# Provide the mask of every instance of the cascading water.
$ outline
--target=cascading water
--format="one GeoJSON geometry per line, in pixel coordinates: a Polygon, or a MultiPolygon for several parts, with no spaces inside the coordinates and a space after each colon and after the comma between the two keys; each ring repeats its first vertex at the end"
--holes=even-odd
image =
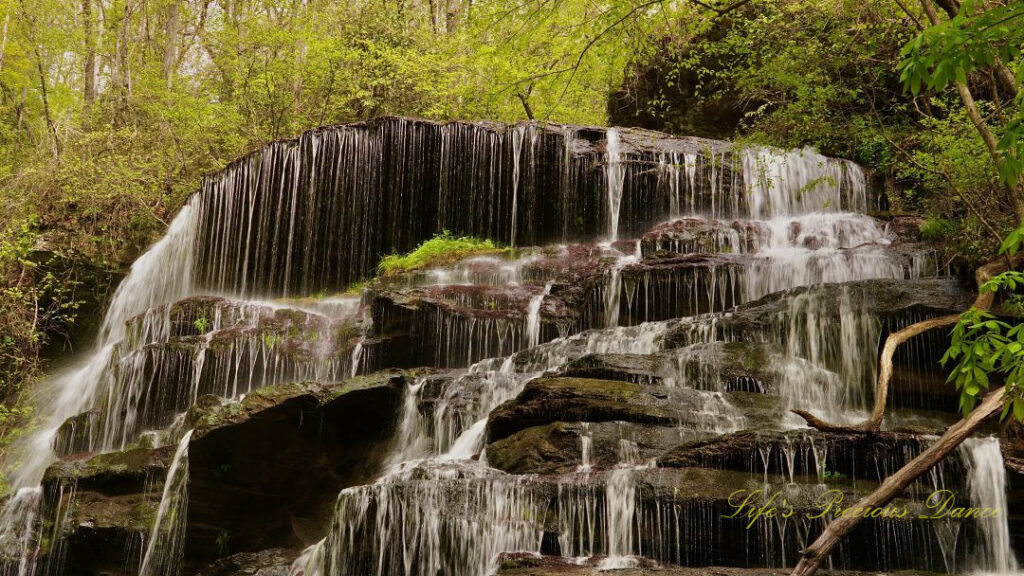
{"type": "Polygon", "coordinates": [[[541,334],[540,311],[545,297],[549,295],[553,284],[549,281],[545,286],[543,292],[531,299],[527,312],[527,323],[526,327],[527,341],[527,347],[531,348],[539,345],[541,334]]]}
{"type": "Polygon", "coordinates": [[[619,450],[619,465],[609,473],[605,492],[606,502],[605,507],[608,517],[606,521],[608,535],[606,548],[608,557],[598,566],[603,570],[611,570],[629,568],[637,565],[637,560],[633,558],[635,534],[636,488],[633,475],[641,468],[637,447],[632,441],[621,439],[619,450]]]}
{"type": "Polygon", "coordinates": [[[182,436],[169,467],[156,517],[145,548],[139,576],[174,576],[179,573],[184,545],[185,527],[188,499],[188,449],[193,431],[189,430],[182,436]]]}
{"type": "Polygon", "coordinates": [[[1008,514],[1006,473],[998,439],[992,438],[972,438],[964,441],[961,447],[961,453],[969,472],[968,481],[971,507],[982,510],[997,511],[996,515],[985,515],[979,522],[979,544],[968,558],[969,568],[995,576],[1007,576],[1019,573],[1016,558],[1010,542],[1010,535],[1007,519],[1008,514]]]}
{"type": "Polygon", "coordinates": [[[79,413],[107,393],[102,385],[111,378],[110,367],[115,349],[125,335],[125,326],[129,319],[155,306],[175,301],[187,295],[192,288],[192,251],[197,225],[197,199],[193,198],[173,220],[166,235],[134,263],[129,274],[121,284],[112,298],[93,351],[78,364],[41,385],[43,392],[37,401],[37,412],[45,423],[14,449],[21,457],[17,467],[10,474],[12,488],[16,491],[16,496],[7,500],[0,518],[0,535],[5,552],[12,552],[12,542],[18,552],[6,554],[7,558],[17,558],[17,575],[24,576],[34,573],[38,542],[31,536],[38,513],[38,486],[48,465],[54,460],[52,445],[59,429],[67,419],[79,413]]]}
{"type": "MultiPolygon", "coordinates": [[[[377,480],[341,490],[327,534],[294,563],[291,575],[478,575],[497,571],[501,552],[558,553],[604,569],[634,566],[647,559],[676,564],[742,563],[714,538],[721,494],[688,500],[677,478],[650,459],[667,445],[720,439],[763,428],[781,435],[799,423],[776,416],[789,407],[811,408],[839,420],[855,420],[867,405],[881,323],[851,290],[798,292],[746,333],[726,334],[727,309],[784,289],[855,280],[916,278],[933,272],[927,251],[900,242],[868,215],[866,178],[858,166],[807,150],[787,152],[621,130],[523,124],[512,127],[386,119],[312,131],[293,141],[274,143],[207,179],[161,240],[139,259],[113,299],[94,353],[72,373],[52,379],[53,395],[39,405],[47,425],[24,444],[29,458],[14,474],[16,492],[0,516],[0,543],[21,576],[36,572],[42,474],[54,459],[137,447],[153,429],[177,430],[185,412],[207,394],[235,400],[265,386],[308,381],[327,383],[375,370],[415,344],[426,348],[442,369],[406,373],[398,417],[377,480]],[[556,455],[577,453],[560,473],[524,474],[502,472],[488,430],[491,413],[528,395],[530,383],[589,357],[657,364],[617,399],[638,398],[639,421],[607,422],[605,412],[563,414],[568,421],[523,429],[524,437],[550,432],[556,455]],[[407,250],[441,230],[528,245],[512,258],[491,255],[380,280],[364,299],[325,296],[367,276],[384,254],[407,250]],[[764,364],[733,374],[736,362],[711,346],[746,339],[765,345],[764,364]],[[429,332],[401,317],[375,314],[383,288],[407,297],[405,313],[425,319],[429,332]],[[706,313],[692,322],[691,346],[675,348],[686,321],[646,322],[706,313]],[[449,315],[426,316],[427,302],[449,315]],[[592,258],[573,269],[578,254],[592,258]]],[[[184,434],[172,461],[142,561],[142,575],[171,574],[185,559],[190,433],[184,434]]],[[[781,468],[766,448],[756,483],[821,486],[833,480],[825,465],[846,465],[842,450],[818,448],[784,446],[781,468]],[[814,472],[799,472],[813,448],[814,472]]],[[[971,498],[995,506],[1007,506],[996,440],[968,446],[971,498]]],[[[763,522],[747,533],[750,565],[779,566],[792,560],[794,529],[763,522]]],[[[1012,572],[1015,568],[1005,522],[978,526],[987,543],[978,569],[1012,572]]],[[[747,470],[688,467],[692,487],[750,480],[747,470]]],[[[633,379],[610,367],[606,372],[564,377],[570,385],[633,379]]],[[[883,549],[870,566],[921,567],[915,560],[883,549]]],[[[916,526],[884,525],[871,535],[895,533],[902,544],[919,537],[916,526]]],[[[795,528],[805,540],[817,524],[795,528]]],[[[73,490],[59,499],[69,507],[73,490]]]]}
{"type": "Polygon", "coordinates": [[[625,172],[625,168],[623,163],[618,131],[613,128],[609,128],[606,133],[606,169],[607,191],[607,203],[609,223],[609,239],[613,242],[618,241],[621,209],[625,172]]]}

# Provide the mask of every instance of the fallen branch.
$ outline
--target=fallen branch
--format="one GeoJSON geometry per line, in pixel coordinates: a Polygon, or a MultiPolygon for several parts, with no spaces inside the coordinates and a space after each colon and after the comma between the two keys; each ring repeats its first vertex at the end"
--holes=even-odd
{"type": "MultiPolygon", "coordinates": [[[[882,508],[898,496],[915,480],[940,461],[972,434],[989,418],[1002,410],[1004,399],[1004,391],[1000,389],[987,395],[980,405],[967,416],[949,428],[938,441],[884,481],[876,490],[853,505],[850,510],[882,508]]],[[[863,515],[850,514],[842,516],[832,521],[812,544],[801,552],[801,559],[790,576],[811,576],[828,556],[835,545],[864,519],[863,515]]]]}

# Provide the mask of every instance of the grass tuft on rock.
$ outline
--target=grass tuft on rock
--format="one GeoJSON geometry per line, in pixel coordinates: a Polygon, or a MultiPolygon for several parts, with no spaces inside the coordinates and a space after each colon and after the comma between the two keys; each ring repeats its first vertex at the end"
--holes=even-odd
{"type": "Polygon", "coordinates": [[[393,254],[384,257],[378,265],[378,273],[382,276],[388,276],[405,271],[450,265],[462,259],[473,256],[506,254],[510,248],[500,247],[490,240],[481,239],[470,237],[456,237],[447,230],[422,243],[415,249],[405,255],[393,254]]]}

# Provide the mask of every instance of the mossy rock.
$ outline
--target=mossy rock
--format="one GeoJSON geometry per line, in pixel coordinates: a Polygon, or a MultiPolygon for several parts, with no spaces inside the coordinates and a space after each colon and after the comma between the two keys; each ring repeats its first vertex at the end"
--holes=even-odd
{"type": "Polygon", "coordinates": [[[102,454],[86,459],[60,460],[47,469],[43,482],[45,486],[55,482],[75,483],[82,490],[94,490],[110,493],[121,493],[128,487],[162,478],[173,455],[174,446],[166,446],[159,448],[135,448],[117,452],[102,454]]]}

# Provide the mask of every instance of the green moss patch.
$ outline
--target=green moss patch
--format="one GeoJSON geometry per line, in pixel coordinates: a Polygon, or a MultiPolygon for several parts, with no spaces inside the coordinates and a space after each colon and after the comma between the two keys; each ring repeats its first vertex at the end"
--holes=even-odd
{"type": "Polygon", "coordinates": [[[385,277],[405,271],[450,265],[462,259],[473,256],[507,254],[511,249],[498,246],[493,241],[469,237],[457,237],[446,231],[424,242],[412,251],[402,255],[394,254],[384,257],[378,265],[378,273],[385,277]]]}

